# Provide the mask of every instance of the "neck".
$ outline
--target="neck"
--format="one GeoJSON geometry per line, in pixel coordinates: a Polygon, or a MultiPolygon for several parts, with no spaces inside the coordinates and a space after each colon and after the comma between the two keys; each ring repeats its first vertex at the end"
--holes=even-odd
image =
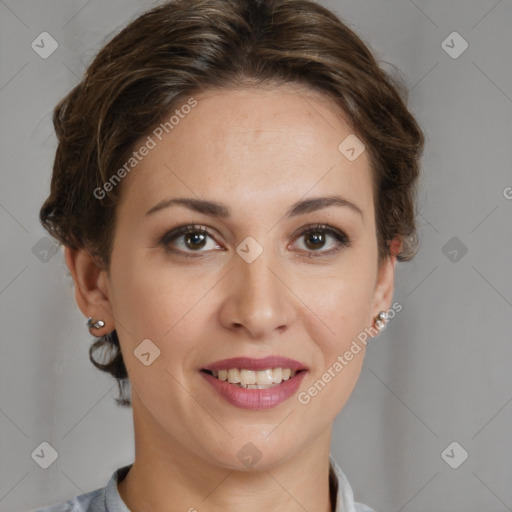
{"type": "Polygon", "coordinates": [[[330,429],[318,436],[310,443],[302,446],[290,457],[270,466],[257,467],[250,469],[234,469],[217,464],[206,456],[202,457],[184,446],[154,425],[152,429],[147,429],[147,417],[144,422],[138,421],[134,403],[134,418],[136,455],[134,463],[127,475],[118,485],[119,495],[132,512],[150,511],[155,512],[189,511],[210,512],[221,510],[225,512],[254,512],[264,510],[279,510],[283,512],[302,512],[306,510],[332,512],[329,488],[329,469],[330,429]],[[142,424],[146,427],[143,431],[142,424]]]}

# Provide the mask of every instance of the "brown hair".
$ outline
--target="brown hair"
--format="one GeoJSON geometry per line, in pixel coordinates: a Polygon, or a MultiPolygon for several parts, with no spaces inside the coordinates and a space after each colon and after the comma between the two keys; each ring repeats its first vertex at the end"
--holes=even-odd
{"type": "MultiPolygon", "coordinates": [[[[416,254],[418,245],[414,209],[420,158],[424,143],[422,131],[406,106],[406,90],[402,82],[382,69],[361,39],[329,10],[310,0],[173,0],[146,12],[129,24],[100,51],[87,70],[84,79],[55,107],[53,121],[59,142],[54,163],[50,194],[40,210],[40,219],[44,227],[62,243],[73,248],[85,248],[108,270],[115,225],[115,210],[122,188],[120,183],[99,199],[93,192],[105,184],[130,156],[136,142],[146,135],[194,91],[215,87],[296,83],[321,92],[341,106],[367,150],[373,172],[374,199],[380,264],[391,252],[390,243],[397,238],[402,242],[396,259],[408,261],[416,254]]],[[[131,405],[122,388],[129,383],[116,332],[114,331],[95,342],[88,351],[93,364],[118,379],[121,398],[115,400],[121,405],[131,405]],[[110,355],[105,365],[94,360],[93,351],[104,348],[110,355]]]]}

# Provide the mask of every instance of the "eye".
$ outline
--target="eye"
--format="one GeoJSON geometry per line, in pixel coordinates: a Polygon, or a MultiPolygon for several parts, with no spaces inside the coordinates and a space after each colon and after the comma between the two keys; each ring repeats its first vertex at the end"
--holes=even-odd
{"type": "Polygon", "coordinates": [[[310,253],[310,257],[327,256],[339,251],[342,247],[347,247],[352,243],[343,232],[329,226],[317,224],[309,227],[301,232],[297,238],[297,240],[304,240],[305,242],[306,251],[310,253]],[[325,246],[326,240],[330,237],[334,239],[331,245],[333,247],[329,250],[319,251],[325,246]]]}
{"type": "Polygon", "coordinates": [[[175,252],[182,253],[186,256],[191,256],[196,256],[189,253],[193,252],[200,253],[207,251],[202,251],[203,248],[212,249],[219,248],[220,246],[213,244],[208,248],[208,238],[214,239],[212,236],[204,226],[196,225],[185,225],[172,230],[167,233],[161,238],[160,243],[164,247],[171,252],[175,252]],[[180,241],[184,243],[180,244],[175,242],[180,241]],[[172,248],[173,246],[178,248],[176,249],[172,248]]]}
{"type": "MultiPolygon", "coordinates": [[[[178,227],[166,233],[159,241],[159,245],[163,246],[166,250],[173,253],[177,253],[186,257],[200,257],[202,253],[208,252],[210,250],[219,249],[224,250],[217,244],[216,244],[213,237],[205,227],[200,225],[191,224],[178,227]],[[208,247],[208,237],[212,240],[210,247],[208,247]]],[[[339,251],[344,247],[348,247],[351,243],[347,236],[341,231],[335,228],[325,225],[316,224],[303,229],[296,238],[296,240],[304,239],[305,243],[305,252],[309,253],[309,257],[327,256],[339,251]],[[329,238],[332,238],[331,249],[320,251],[326,244],[329,238]]]]}

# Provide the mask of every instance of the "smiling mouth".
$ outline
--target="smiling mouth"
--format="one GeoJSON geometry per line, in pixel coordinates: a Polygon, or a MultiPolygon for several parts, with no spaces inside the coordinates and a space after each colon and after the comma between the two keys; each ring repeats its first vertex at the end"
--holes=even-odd
{"type": "Polygon", "coordinates": [[[283,382],[292,379],[297,374],[305,370],[298,371],[287,368],[271,368],[264,370],[252,370],[233,368],[215,371],[203,369],[201,371],[209,374],[221,381],[224,381],[235,386],[246,389],[265,389],[277,386],[283,382]]]}

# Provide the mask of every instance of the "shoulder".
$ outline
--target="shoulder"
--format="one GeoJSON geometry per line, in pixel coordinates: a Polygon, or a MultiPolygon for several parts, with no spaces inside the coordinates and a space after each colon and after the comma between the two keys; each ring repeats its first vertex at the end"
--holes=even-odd
{"type": "Polygon", "coordinates": [[[31,511],[29,512],[125,512],[129,512],[118,493],[117,483],[125,477],[132,465],[131,464],[117,468],[111,476],[106,486],[74,497],[74,498],[31,511]]]}
{"type": "Polygon", "coordinates": [[[337,463],[332,454],[329,454],[330,464],[336,479],[336,512],[346,511],[351,512],[376,512],[375,510],[361,503],[355,502],[352,488],[347,478],[341,468],[337,463]]]}
{"type": "Polygon", "coordinates": [[[88,493],[78,495],[73,498],[41,508],[31,511],[34,512],[106,512],[105,503],[105,488],[100,488],[88,493]]]}
{"type": "Polygon", "coordinates": [[[371,508],[366,505],[359,503],[355,502],[354,505],[355,512],[375,512],[375,510],[371,508]]]}

